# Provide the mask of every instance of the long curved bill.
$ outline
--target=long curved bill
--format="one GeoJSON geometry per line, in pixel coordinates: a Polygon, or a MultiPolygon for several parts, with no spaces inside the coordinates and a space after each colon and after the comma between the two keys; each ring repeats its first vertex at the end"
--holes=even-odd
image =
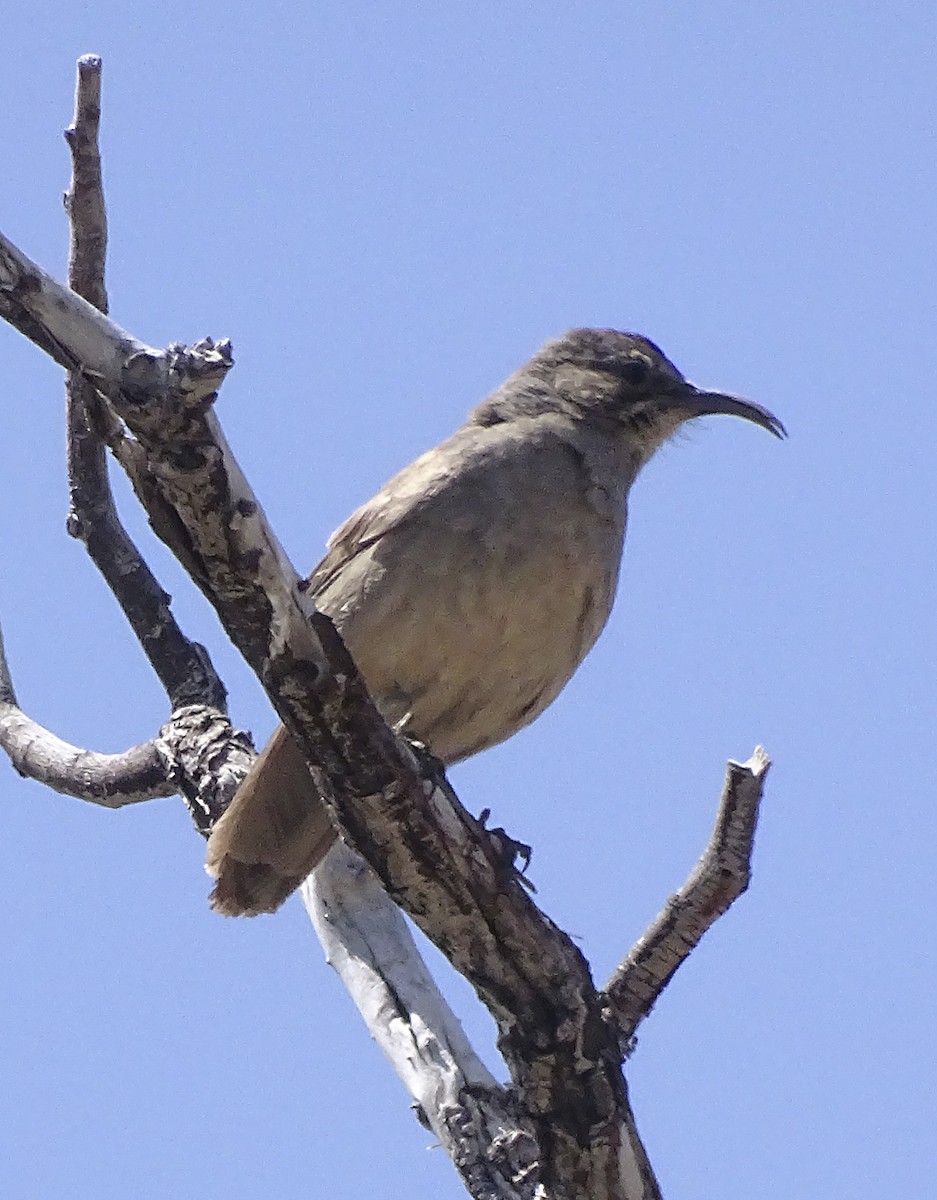
{"type": "Polygon", "coordinates": [[[681,398],[681,406],[685,406],[693,417],[712,415],[731,415],[740,417],[760,426],[779,438],[786,438],[786,430],[781,421],[766,409],[746,399],[729,394],[704,390],[690,384],[691,391],[688,396],[681,398]]]}

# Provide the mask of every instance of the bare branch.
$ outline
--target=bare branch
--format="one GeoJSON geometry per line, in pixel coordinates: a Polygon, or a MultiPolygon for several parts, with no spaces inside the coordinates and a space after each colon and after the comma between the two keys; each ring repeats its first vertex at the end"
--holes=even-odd
{"type": "MultiPolygon", "coordinates": [[[[18,707],[0,640],[2,703],[0,710],[0,743],[19,772],[63,793],[112,808],[182,791],[200,831],[205,833],[221,812],[249,768],[254,753],[248,737],[232,729],[225,713],[226,692],[203,647],[185,638],[170,612],[169,600],[119,521],[108,480],[103,437],[129,459],[133,455],[113,415],[80,369],[69,372],[67,394],[68,468],[71,506],[66,528],[81,539],[121,606],[169,696],[174,712],[156,739],[117,756],[97,754],[65,743],[25,715],[18,707]]],[[[79,59],[74,121],[66,133],[73,163],[72,182],[64,201],[70,218],[69,292],[59,287],[32,300],[64,305],[57,328],[69,324],[68,306],[76,304],[81,314],[77,329],[90,317],[79,296],[106,313],[107,301],[104,279],[107,232],[98,141],[101,63],[95,55],[79,59]]],[[[54,330],[42,329],[42,318],[8,295],[6,299],[60,361],[70,356],[68,334],[60,343],[54,330]]],[[[20,275],[13,288],[28,292],[33,285],[28,274],[20,275]]],[[[97,339],[95,343],[106,357],[108,348],[97,339]]]]}
{"type": "Polygon", "coordinates": [[[134,355],[146,356],[157,353],[121,329],[75,293],[63,288],[4,237],[0,234],[0,315],[66,369],[81,369],[92,378],[106,380],[114,378],[128,358],[134,355]]]}
{"type": "Polygon", "coordinates": [[[623,1043],[629,1043],[642,1020],[648,1015],[664,988],[710,927],[749,886],[755,832],[764,785],[770,762],[763,748],[757,747],[747,763],[730,762],[713,833],[705,852],[682,888],[673,895],[609,980],[605,990],[611,1011],[619,1022],[623,1043]]]}
{"type": "Polygon", "coordinates": [[[100,154],[98,144],[101,92],[101,58],[88,54],[78,60],[74,120],[64,134],[72,156],[72,181],[64,200],[71,231],[68,273],[69,286],[103,313],[109,310],[104,278],[107,243],[107,223],[100,154]]]}
{"type": "Polygon", "coordinates": [[[166,766],[154,742],[146,743],[120,754],[102,754],[90,752],[66,743],[26,716],[18,706],[0,631],[0,746],[8,755],[14,768],[23,776],[35,779],[54,790],[109,808],[118,808],[155,797],[172,795],[178,788],[169,779],[166,766]]]}
{"type": "Polygon", "coordinates": [[[249,735],[233,729],[226,715],[211,706],[191,705],[175,710],[156,738],[119,754],[99,754],[66,743],[24,714],[18,705],[0,630],[0,749],[6,752],[18,773],[42,783],[54,791],[111,809],[182,792],[200,832],[206,835],[232,798],[255,757],[249,735]]]}
{"type": "MultiPolygon", "coordinates": [[[[119,520],[109,483],[102,430],[114,438],[113,420],[96,391],[78,371],[69,373],[67,393],[68,471],[71,505],[67,526],[69,534],[80,539],[118,601],[175,708],[193,704],[211,705],[225,712],[226,692],[203,646],[186,639],[174,618],[166,595],[119,520]]],[[[72,158],[72,180],[65,201],[70,223],[69,286],[105,314],[108,302],[104,281],[107,229],[98,134],[100,111],[101,60],[94,55],[79,59],[74,120],[66,135],[72,158]]]]}
{"type": "Polygon", "coordinates": [[[429,1112],[434,1106],[433,1095],[439,1092],[452,1093],[456,1090],[439,1073],[456,1068],[464,1086],[495,1088],[499,1085],[469,1045],[459,1021],[442,996],[418,952],[399,908],[390,899],[364,860],[338,841],[315,873],[306,879],[301,893],[328,960],[348,988],[383,1052],[389,1057],[414,1100],[429,1112]],[[406,1046],[402,1056],[395,1047],[401,1039],[406,1046]]]}
{"type": "MultiPolygon", "coordinates": [[[[532,1124],[513,1090],[500,1087],[469,1046],[457,1018],[450,1010],[421,959],[403,918],[364,861],[339,842],[302,887],[303,899],[329,960],[352,996],[371,1033],[411,1095],[419,1113],[445,1147],[472,1196],[525,1199],[540,1196],[540,1155],[532,1124]]],[[[623,1196],[630,1200],[659,1200],[659,1190],[629,1109],[623,1118],[620,1163],[623,1196]]]]}
{"type": "Polygon", "coordinates": [[[370,1031],[412,1097],[419,1117],[438,1137],[473,1195],[533,1198],[536,1194],[538,1150],[533,1133],[508,1091],[502,1089],[469,1045],[458,1019],[446,1003],[419,954],[401,913],[362,858],[339,841],[301,888],[304,901],[328,960],[350,993],[370,1031]]]}

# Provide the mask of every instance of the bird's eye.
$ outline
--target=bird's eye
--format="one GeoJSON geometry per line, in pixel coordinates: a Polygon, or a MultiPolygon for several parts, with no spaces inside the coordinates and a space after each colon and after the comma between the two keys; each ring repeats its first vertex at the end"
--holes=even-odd
{"type": "Polygon", "coordinates": [[[641,358],[631,358],[620,366],[620,374],[624,381],[631,387],[640,387],[647,382],[650,372],[650,365],[641,358]]]}

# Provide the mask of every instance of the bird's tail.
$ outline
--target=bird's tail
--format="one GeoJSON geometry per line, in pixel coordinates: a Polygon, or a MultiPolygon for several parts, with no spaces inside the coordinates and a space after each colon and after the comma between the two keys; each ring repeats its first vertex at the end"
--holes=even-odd
{"type": "Polygon", "coordinates": [[[206,869],[216,881],[209,900],[213,909],[226,916],[248,916],[274,912],[322,859],[337,837],[301,753],[284,727],[280,726],[260,755],[230,805],[214,827],[208,841],[206,869]]]}

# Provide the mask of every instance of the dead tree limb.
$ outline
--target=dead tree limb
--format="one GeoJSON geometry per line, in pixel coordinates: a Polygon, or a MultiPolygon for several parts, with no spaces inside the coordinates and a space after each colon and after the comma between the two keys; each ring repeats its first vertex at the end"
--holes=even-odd
{"type": "Polygon", "coordinates": [[[760,746],[745,764],[730,762],[713,833],[704,853],[684,885],[671,898],[613,974],[604,988],[612,1011],[618,1021],[624,1043],[628,1044],[672,977],[700,941],[705,933],[748,887],[758,814],[770,761],[760,746]]]}
{"type": "MultiPolygon", "coordinates": [[[[67,458],[70,506],[65,528],[81,541],[116,598],[168,695],[173,714],[155,738],[120,755],[103,755],[66,744],[32,720],[17,705],[8,664],[3,660],[4,695],[0,718],[0,742],[18,771],[59,791],[112,808],[182,791],[198,827],[205,833],[236,790],[253,757],[251,743],[227,719],[225,690],[204,647],[187,639],[171,614],[169,599],[119,520],[108,480],[105,443],[129,461],[134,460],[121,427],[81,369],[68,372],[66,391],[67,458]]],[[[100,111],[101,61],[94,55],[79,59],[73,123],[65,133],[72,157],[72,179],[64,200],[70,223],[69,287],[102,314],[108,306],[104,279],[107,229],[98,138],[100,111]]]]}
{"type": "MultiPolygon", "coordinates": [[[[75,174],[67,205],[73,222],[72,289],[60,285],[0,236],[0,314],[71,373],[72,530],[94,552],[172,699],[203,751],[184,760],[171,732],[153,742],[168,780],[201,794],[233,793],[240,767],[225,756],[231,740],[220,681],[169,619],[165,595],[123,540],[102,465],[104,441],[127,471],[153,526],[215,608],[229,637],[252,667],[300,748],[345,843],[365,859],[381,883],[338,847],[306,888],[306,898],[336,963],[430,1124],[440,1134],[472,1196],[654,1200],[660,1193],[636,1130],[621,1066],[634,1030],[699,938],[746,884],[766,758],[733,767],[713,841],[698,870],[616,972],[605,991],[595,988],[587,962],[572,941],[536,907],[514,868],[513,847],[467,814],[442,776],[384,724],[330,620],[315,609],[226,443],[212,406],[233,358],[227,341],[153,349],[104,316],[103,258],[106,231],[94,132],[99,106],[96,65],[81,67],[74,129],[70,132],[75,174]],[[448,1010],[434,997],[429,978],[414,970],[408,934],[388,897],[400,905],[473,986],[494,1017],[511,1084],[500,1088],[478,1061],[448,1010]],[[144,580],[142,596],[122,586],[127,577],[144,580]]],[[[204,829],[216,811],[209,798],[195,805],[204,829]]]]}

